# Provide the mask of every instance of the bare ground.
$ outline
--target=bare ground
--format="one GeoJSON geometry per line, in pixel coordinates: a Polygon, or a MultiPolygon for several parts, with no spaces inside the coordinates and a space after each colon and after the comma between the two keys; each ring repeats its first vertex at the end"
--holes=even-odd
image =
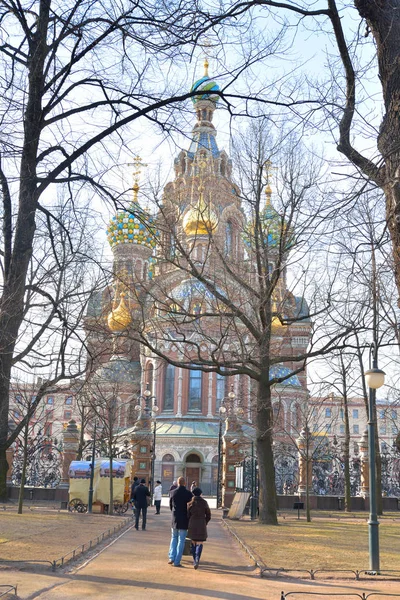
{"type": "Polygon", "coordinates": [[[0,513],[0,560],[14,561],[33,560],[55,560],[121,523],[126,517],[95,514],[93,515],[51,510],[41,507],[25,509],[23,515],[18,515],[15,510],[6,510],[0,513]]]}

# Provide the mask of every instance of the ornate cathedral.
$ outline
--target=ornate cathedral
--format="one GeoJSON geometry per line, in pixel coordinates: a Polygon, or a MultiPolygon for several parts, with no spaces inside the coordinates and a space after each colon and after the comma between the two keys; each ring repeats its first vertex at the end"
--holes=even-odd
{"type": "MultiPolygon", "coordinates": [[[[153,215],[142,207],[139,185],[139,159],[133,189],[133,201],[127,210],[120,210],[112,217],[107,233],[113,256],[113,281],[103,292],[94,296],[89,306],[85,325],[88,332],[91,376],[112,402],[116,417],[116,439],[123,440],[134,458],[136,474],[162,481],[164,491],[181,475],[201,486],[205,494],[216,494],[222,453],[224,457],[224,488],[227,495],[235,489],[234,465],[249,449],[253,437],[252,418],[256,386],[245,372],[225,375],[223,364],[238,364],[238,355],[251,357],[252,343],[248,333],[232,318],[229,303],[247,311],[243,288],[250,290],[255,283],[254,268],[256,257],[250,238],[255,227],[243,203],[241,191],[233,179],[233,164],[225,150],[219,150],[213,118],[218,104],[218,84],[209,77],[207,60],[204,76],[193,84],[194,125],[188,149],[182,150],[174,160],[174,179],[165,186],[162,199],[153,215]],[[242,444],[226,444],[229,436],[242,440],[242,444]],[[239,280],[245,282],[244,288],[237,284],[239,280]]],[[[276,344],[287,357],[306,352],[311,326],[305,301],[287,290],[286,273],[283,268],[272,299],[282,314],[294,317],[288,325],[278,317],[273,318],[271,349],[276,344]]],[[[274,415],[276,437],[301,430],[300,414],[307,397],[306,371],[297,371],[293,360],[271,366],[270,377],[280,378],[273,391],[274,415]]],[[[263,198],[262,217],[269,249],[269,267],[272,273],[280,248],[279,240],[283,217],[274,209],[271,188],[267,180],[263,198]]]]}

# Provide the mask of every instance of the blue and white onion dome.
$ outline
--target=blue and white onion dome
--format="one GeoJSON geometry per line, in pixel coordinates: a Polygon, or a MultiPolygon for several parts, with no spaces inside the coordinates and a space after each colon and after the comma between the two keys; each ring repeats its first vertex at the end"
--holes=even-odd
{"type": "Polygon", "coordinates": [[[201,100],[208,100],[217,103],[220,96],[212,92],[218,92],[220,89],[218,85],[215,81],[211,80],[208,74],[208,61],[206,60],[204,64],[205,69],[205,73],[203,77],[195,82],[192,86],[190,91],[192,92],[196,91],[204,93],[192,97],[192,101],[194,105],[201,100]]]}
{"type": "Polygon", "coordinates": [[[136,203],[132,203],[129,209],[125,211],[118,211],[116,215],[112,217],[109,225],[107,229],[107,235],[110,246],[113,247],[119,244],[131,244],[142,245],[152,249],[157,245],[157,231],[155,225],[155,219],[144,210],[136,203]]]}

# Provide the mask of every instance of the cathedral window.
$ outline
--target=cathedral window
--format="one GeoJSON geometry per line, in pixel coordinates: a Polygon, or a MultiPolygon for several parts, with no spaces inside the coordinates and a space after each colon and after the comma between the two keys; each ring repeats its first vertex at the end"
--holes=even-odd
{"type": "Polygon", "coordinates": [[[190,411],[200,411],[202,407],[201,408],[202,388],[202,371],[198,370],[189,371],[189,386],[188,409],[190,411]]]}
{"type": "Polygon", "coordinates": [[[164,410],[173,410],[174,399],[175,367],[172,365],[167,365],[165,370],[164,389],[164,410]]]}
{"type": "Polygon", "coordinates": [[[176,247],[175,232],[175,228],[172,229],[174,230],[170,233],[169,238],[169,256],[170,258],[174,258],[176,253],[176,247]]]}
{"type": "Polygon", "coordinates": [[[201,303],[197,302],[196,301],[193,305],[193,309],[192,309],[194,314],[196,315],[200,315],[202,311],[202,307],[201,303]]]}
{"type": "Polygon", "coordinates": [[[143,280],[145,281],[147,278],[148,263],[146,262],[144,262],[143,269],[143,280]]]}
{"type": "Polygon", "coordinates": [[[233,230],[232,224],[229,220],[226,224],[225,231],[225,253],[229,256],[232,252],[233,230]]]}

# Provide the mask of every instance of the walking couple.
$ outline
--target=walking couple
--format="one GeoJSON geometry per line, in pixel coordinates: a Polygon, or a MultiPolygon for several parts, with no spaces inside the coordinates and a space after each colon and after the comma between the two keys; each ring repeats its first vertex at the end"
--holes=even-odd
{"type": "Polygon", "coordinates": [[[182,567],[181,562],[185,544],[186,537],[191,538],[191,554],[193,558],[193,565],[196,570],[198,568],[203,548],[203,544],[207,538],[207,524],[211,518],[211,513],[207,502],[201,496],[202,490],[197,487],[190,491],[185,487],[185,479],[181,476],[178,480],[178,487],[170,492],[170,508],[172,512],[172,518],[171,541],[169,551],[169,559],[168,563],[176,567],[182,567]]]}

